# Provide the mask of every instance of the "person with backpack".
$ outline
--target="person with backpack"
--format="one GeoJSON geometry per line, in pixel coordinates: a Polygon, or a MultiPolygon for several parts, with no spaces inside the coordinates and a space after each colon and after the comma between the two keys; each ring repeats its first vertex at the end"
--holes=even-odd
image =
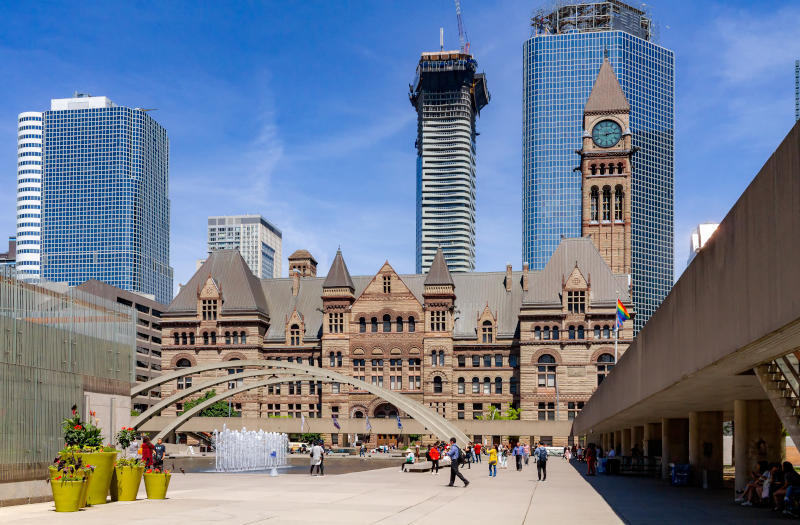
{"type": "Polygon", "coordinates": [[[465,453],[457,446],[455,437],[450,437],[450,448],[447,454],[451,460],[450,469],[451,467],[449,487],[453,487],[456,476],[463,481],[465,489],[470,483],[459,471],[460,464],[465,460],[465,453]]]}
{"type": "Polygon", "coordinates": [[[537,473],[539,481],[546,481],[546,469],[548,454],[543,442],[540,442],[534,453],[534,455],[537,461],[537,473]]]}

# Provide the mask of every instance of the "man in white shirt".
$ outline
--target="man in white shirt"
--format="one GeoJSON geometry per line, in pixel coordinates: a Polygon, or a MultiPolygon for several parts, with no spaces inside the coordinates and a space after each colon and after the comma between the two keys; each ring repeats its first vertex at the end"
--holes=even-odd
{"type": "Polygon", "coordinates": [[[314,475],[314,468],[317,467],[317,473],[321,475],[321,468],[322,456],[324,453],[324,451],[317,441],[311,449],[310,455],[311,459],[310,475],[314,475]]]}
{"type": "Polygon", "coordinates": [[[615,457],[615,449],[613,448],[612,447],[606,456],[610,458],[615,457]]]}

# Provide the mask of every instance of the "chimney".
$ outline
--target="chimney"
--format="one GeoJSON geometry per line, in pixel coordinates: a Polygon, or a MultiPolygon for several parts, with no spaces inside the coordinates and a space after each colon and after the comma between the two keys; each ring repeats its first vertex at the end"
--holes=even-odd
{"type": "Polygon", "coordinates": [[[506,275],[505,282],[506,292],[510,292],[512,288],[512,265],[507,263],[506,268],[506,275]]]}
{"type": "Polygon", "coordinates": [[[522,280],[522,285],[523,291],[528,291],[529,287],[528,282],[529,277],[528,275],[529,267],[529,263],[527,262],[523,262],[523,268],[522,273],[523,271],[522,280]]]}
{"type": "Polygon", "coordinates": [[[298,295],[300,286],[300,273],[296,270],[292,272],[292,296],[296,297],[298,295]]]}

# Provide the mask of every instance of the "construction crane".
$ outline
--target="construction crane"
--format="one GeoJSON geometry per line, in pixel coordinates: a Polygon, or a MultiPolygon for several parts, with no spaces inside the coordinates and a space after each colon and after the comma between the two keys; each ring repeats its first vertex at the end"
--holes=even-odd
{"type": "Polygon", "coordinates": [[[461,53],[469,53],[470,43],[463,26],[463,21],[462,21],[460,0],[454,0],[455,2],[457,18],[460,48],[461,53]]]}

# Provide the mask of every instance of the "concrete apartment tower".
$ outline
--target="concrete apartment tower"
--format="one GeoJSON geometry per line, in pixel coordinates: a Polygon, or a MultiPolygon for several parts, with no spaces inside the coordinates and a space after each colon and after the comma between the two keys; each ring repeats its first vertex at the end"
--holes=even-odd
{"type": "Polygon", "coordinates": [[[208,218],[208,253],[226,249],[238,249],[253,273],[260,278],[281,278],[282,242],[282,235],[281,231],[260,215],[237,215],[233,216],[217,216],[208,218]]]}
{"type": "Polygon", "coordinates": [[[523,45],[523,192],[522,207],[523,225],[522,258],[534,271],[543,269],[563,238],[582,236],[582,173],[575,169],[575,151],[581,149],[584,139],[583,110],[603,61],[606,56],[630,106],[629,121],[635,165],[630,177],[630,202],[631,268],[636,316],[633,327],[637,333],[667,295],[673,284],[674,257],[673,220],[674,142],[674,52],[655,43],[653,24],[647,12],[618,0],[590,3],[560,2],[537,12],[531,20],[532,35],[523,45]]]}
{"type": "Polygon", "coordinates": [[[475,266],[476,160],[476,117],[488,103],[490,98],[484,74],[477,72],[477,62],[471,54],[463,50],[422,53],[410,93],[410,100],[418,115],[417,138],[415,144],[417,150],[416,251],[416,273],[426,273],[430,267],[438,248],[442,248],[449,270],[456,272],[473,271],[475,266]]]}
{"type": "Polygon", "coordinates": [[[16,234],[17,242],[16,268],[18,278],[27,281],[37,281],[41,275],[40,257],[41,247],[41,225],[42,209],[41,194],[42,184],[42,112],[23,112],[18,115],[18,134],[16,234]]]}
{"type": "Polygon", "coordinates": [[[173,271],[169,264],[170,204],[168,193],[169,145],[166,130],[143,109],[118,106],[106,97],[77,94],[71,98],[51,100],[51,110],[43,113],[41,245],[41,275],[46,280],[75,286],[93,278],[128,291],[153,295],[158,302],[166,304],[172,299],[173,271]]]}

